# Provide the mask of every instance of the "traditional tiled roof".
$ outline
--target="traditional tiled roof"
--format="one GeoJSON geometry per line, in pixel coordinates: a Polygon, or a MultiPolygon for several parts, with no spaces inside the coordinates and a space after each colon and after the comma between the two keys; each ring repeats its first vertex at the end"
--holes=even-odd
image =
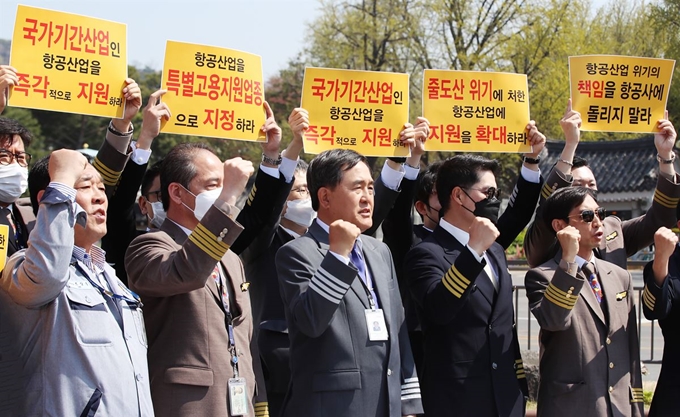
{"type": "MultiPolygon", "coordinates": [[[[597,181],[599,193],[633,192],[638,191],[651,191],[655,189],[658,172],[658,165],[653,135],[648,135],[637,139],[616,141],[594,141],[580,142],[575,155],[587,159],[597,181]]],[[[548,155],[542,158],[540,167],[545,176],[558,160],[564,145],[564,140],[551,140],[546,143],[548,155]]]]}

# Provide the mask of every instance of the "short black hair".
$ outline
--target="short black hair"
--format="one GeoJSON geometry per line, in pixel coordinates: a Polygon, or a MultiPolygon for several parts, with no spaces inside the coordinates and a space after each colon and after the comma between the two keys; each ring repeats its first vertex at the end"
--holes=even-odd
{"type": "Polygon", "coordinates": [[[549,230],[553,230],[552,221],[558,219],[569,222],[569,213],[576,207],[583,203],[587,196],[589,195],[597,202],[596,194],[591,189],[584,187],[565,187],[557,190],[544,202],[542,207],[543,219],[549,230]]]}
{"type": "Polygon", "coordinates": [[[150,190],[152,184],[155,179],[160,175],[161,167],[163,160],[163,158],[155,163],[149,168],[146,171],[142,179],[141,186],[141,194],[146,198],[148,198],[148,194],[150,190]]]}
{"type": "Polygon", "coordinates": [[[588,163],[588,160],[582,157],[578,156],[574,156],[572,163],[572,169],[574,169],[584,167],[590,167],[588,163]]]}
{"type": "Polygon", "coordinates": [[[436,161],[430,165],[418,175],[416,195],[416,201],[420,201],[429,206],[429,199],[435,189],[437,173],[444,161],[436,161]]]}
{"type": "Polygon", "coordinates": [[[450,207],[450,199],[451,193],[455,187],[466,188],[471,187],[480,180],[480,172],[487,171],[491,171],[497,177],[500,170],[500,165],[496,160],[492,160],[479,155],[471,154],[463,154],[461,155],[456,155],[444,161],[438,171],[435,185],[441,207],[440,215],[446,214],[450,207]]]}
{"type": "Polygon", "coordinates": [[[4,117],[0,117],[0,146],[9,146],[6,144],[11,144],[15,135],[19,135],[23,142],[24,147],[28,148],[33,138],[31,133],[22,125],[16,120],[4,117]]]}
{"type": "Polygon", "coordinates": [[[49,169],[49,165],[50,155],[47,155],[33,164],[28,176],[28,186],[31,205],[34,214],[37,215],[39,204],[37,197],[39,192],[46,189],[50,182],[49,169]]]}
{"type": "Polygon", "coordinates": [[[323,187],[333,189],[341,182],[345,171],[348,171],[361,162],[368,166],[367,158],[353,150],[345,149],[331,149],[323,152],[319,154],[311,161],[307,170],[307,179],[308,187],[312,202],[312,206],[315,211],[318,211],[319,207],[318,190],[323,187]]]}
{"type": "Polygon", "coordinates": [[[165,157],[160,169],[161,185],[161,199],[164,210],[168,211],[170,202],[168,188],[171,183],[179,183],[188,190],[189,184],[197,174],[197,168],[194,162],[195,155],[202,149],[217,155],[211,146],[201,142],[191,142],[189,143],[182,143],[175,146],[165,157]]]}
{"type": "Polygon", "coordinates": [[[309,166],[308,163],[301,159],[299,159],[296,166],[295,171],[298,172],[305,172],[307,171],[309,166]]]}

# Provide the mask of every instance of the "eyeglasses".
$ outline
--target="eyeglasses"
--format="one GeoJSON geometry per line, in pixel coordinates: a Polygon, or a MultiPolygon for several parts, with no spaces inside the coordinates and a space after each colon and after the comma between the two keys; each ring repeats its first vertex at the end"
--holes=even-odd
{"type": "Polygon", "coordinates": [[[152,199],[150,198],[152,195],[156,195],[155,196],[156,201],[160,201],[160,196],[161,190],[156,190],[158,191],[149,191],[145,197],[150,201],[152,199]]]}
{"type": "Polygon", "coordinates": [[[579,217],[586,223],[591,223],[594,219],[595,214],[599,220],[603,220],[606,216],[606,208],[600,207],[594,210],[589,209],[581,211],[579,214],[567,216],[570,218],[575,217],[579,217]]]}
{"type": "Polygon", "coordinates": [[[293,192],[297,193],[301,195],[307,195],[309,194],[309,190],[306,186],[302,186],[300,187],[299,187],[291,189],[291,192],[293,192]]]}
{"type": "Polygon", "coordinates": [[[471,187],[465,187],[470,190],[475,190],[485,194],[488,199],[495,199],[493,198],[499,199],[500,197],[500,190],[494,187],[490,187],[485,190],[471,187]]]}
{"type": "Polygon", "coordinates": [[[31,155],[25,152],[14,153],[7,149],[0,149],[0,165],[7,165],[11,164],[15,159],[21,167],[27,167],[31,160],[31,155]]]}

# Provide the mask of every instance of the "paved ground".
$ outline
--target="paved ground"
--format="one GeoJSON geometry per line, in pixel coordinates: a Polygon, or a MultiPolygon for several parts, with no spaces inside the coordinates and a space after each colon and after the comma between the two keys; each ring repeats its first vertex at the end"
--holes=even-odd
{"type": "MultiPolygon", "coordinates": [[[[646,389],[653,389],[658,377],[663,350],[663,337],[657,322],[651,322],[640,316],[639,291],[635,291],[635,298],[641,331],[641,358],[648,371],[643,377],[646,389]]],[[[519,306],[518,315],[518,334],[522,350],[539,351],[538,338],[539,325],[529,311],[527,298],[523,289],[519,289],[517,298],[519,306]]],[[[511,269],[514,285],[523,286],[526,269],[511,269]]],[[[630,270],[636,288],[642,288],[643,283],[641,270],[630,270]]]]}

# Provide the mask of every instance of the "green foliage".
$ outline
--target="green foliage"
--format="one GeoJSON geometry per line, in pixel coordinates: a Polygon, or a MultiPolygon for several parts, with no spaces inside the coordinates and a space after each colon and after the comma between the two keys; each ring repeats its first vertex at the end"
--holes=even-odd
{"type": "Polygon", "coordinates": [[[643,392],[643,399],[645,406],[650,406],[652,401],[653,395],[653,393],[655,392],[646,390],[644,391],[643,392]]]}

